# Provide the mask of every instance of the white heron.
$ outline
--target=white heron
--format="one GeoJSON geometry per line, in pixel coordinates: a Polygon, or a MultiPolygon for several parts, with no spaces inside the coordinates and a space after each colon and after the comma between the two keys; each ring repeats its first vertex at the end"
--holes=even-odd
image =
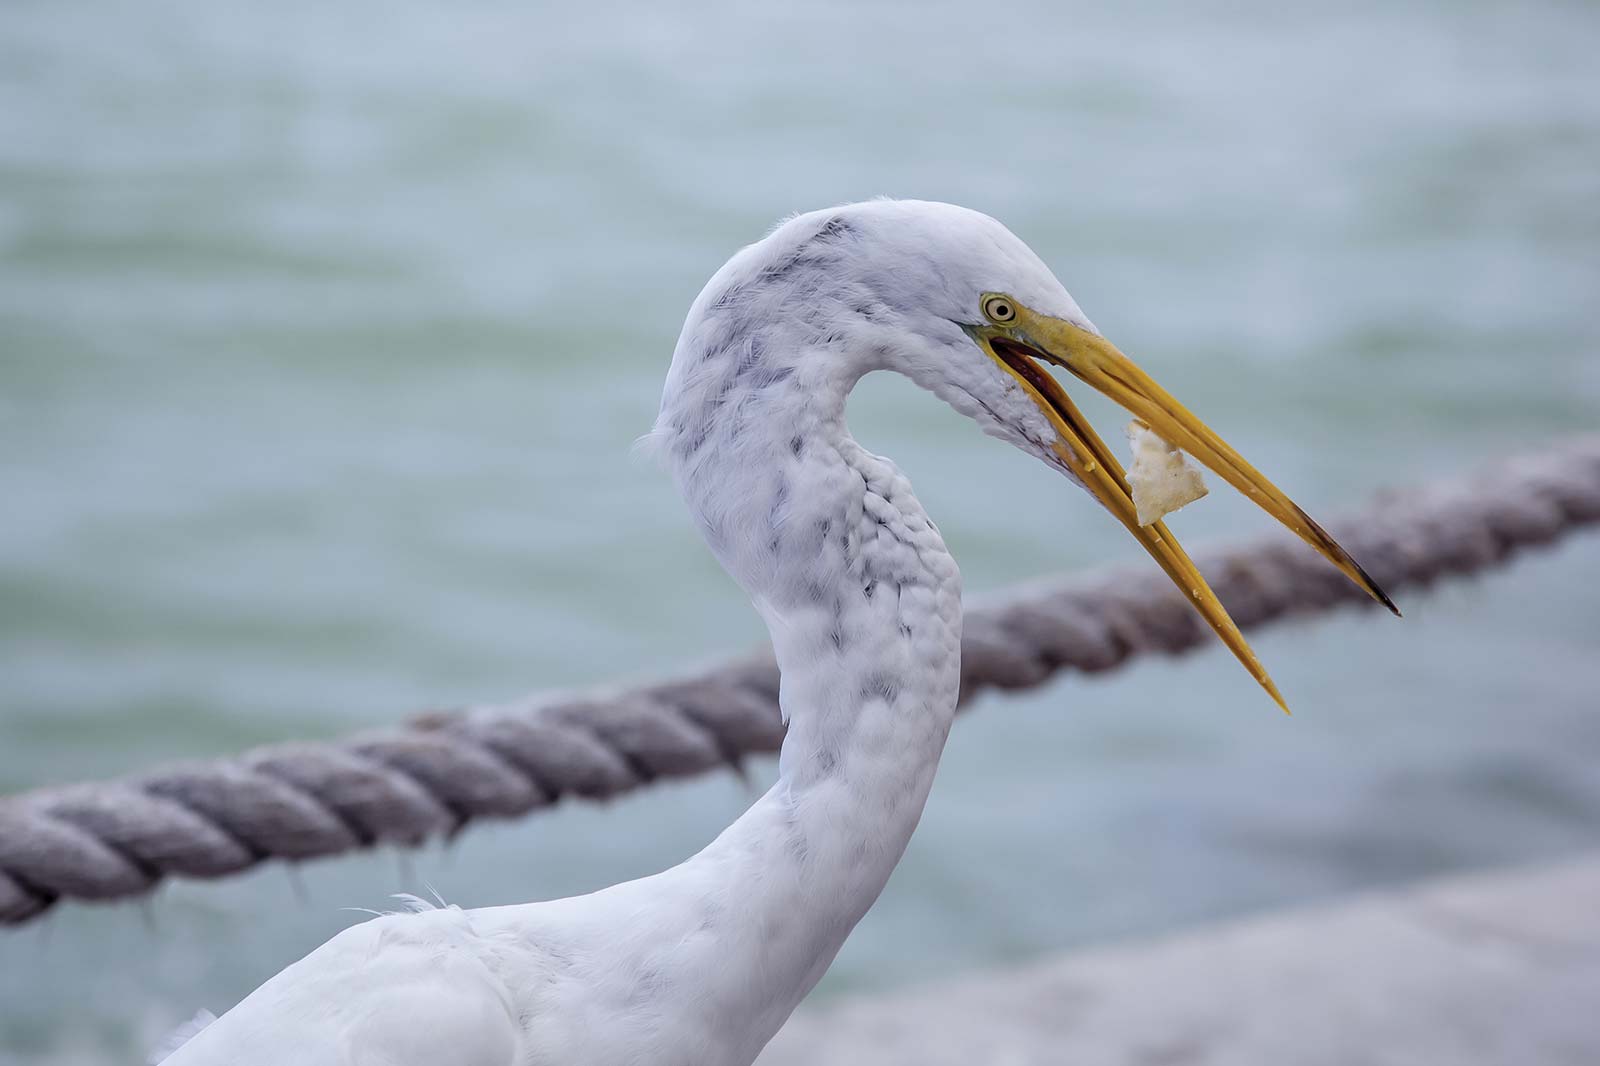
{"type": "Polygon", "coordinates": [[[781,671],[781,705],[788,724],[775,785],[701,852],[672,869],[576,898],[463,911],[450,907],[380,917],[349,928],[280,973],[170,1055],[168,1066],[739,1066],[751,1063],[825,971],[898,862],[921,815],[956,707],[962,618],[958,567],[897,467],[859,447],[845,426],[846,398],[858,379],[875,369],[900,372],[979,424],[1085,486],[1144,546],[1275,700],[1282,699],[1196,568],[1161,523],[1139,526],[1119,464],[1043,365],[1055,364],[1105,393],[1260,504],[1391,609],[1393,605],[1337,543],[1209,429],[1103,338],[1042,261],[1001,223],[975,211],[940,203],[880,200],[798,215],[729,259],[693,303],[674,353],[652,441],[673,474],[712,552],[750,596],[768,627],[781,671]]]}

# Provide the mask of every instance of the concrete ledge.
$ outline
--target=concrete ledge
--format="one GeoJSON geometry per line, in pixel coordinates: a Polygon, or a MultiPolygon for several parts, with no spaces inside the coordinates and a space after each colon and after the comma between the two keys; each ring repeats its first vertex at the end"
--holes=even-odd
{"type": "Polygon", "coordinates": [[[1161,941],[1074,954],[1009,972],[967,979],[797,1015],[764,1053],[757,1066],[898,1066],[1038,1066],[1081,1063],[1098,1066],[1594,1066],[1600,1063],[1600,860],[1598,856],[1558,867],[1463,878],[1183,934],[1161,941]]]}

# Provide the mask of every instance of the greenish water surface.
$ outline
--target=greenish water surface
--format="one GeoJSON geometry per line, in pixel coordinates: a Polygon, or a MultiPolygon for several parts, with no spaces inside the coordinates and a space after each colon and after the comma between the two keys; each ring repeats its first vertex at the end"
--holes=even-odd
{"type": "MultiPolygon", "coordinates": [[[[1319,515],[1600,423],[1600,8],[1576,3],[1264,4],[706,5],[689,12],[646,3],[417,5],[15,2],[0,12],[0,791],[107,776],[281,738],[333,736],[425,708],[668,672],[764,638],[754,614],[697,541],[665,477],[628,453],[648,425],[683,310],[721,260],[785,213],[880,194],[950,199],[994,213],[1036,247],[1104,330],[1319,515]]],[[[1403,624],[1364,612],[1274,630],[1256,642],[1297,711],[1285,720],[1221,651],[986,701],[958,726],[922,827],[885,897],[852,939],[818,996],[935,978],[1062,949],[1439,873],[1556,857],[1600,846],[1600,545],[1591,536],[1481,582],[1402,596],[1403,624]]],[[[581,892],[679,861],[736,816],[771,770],[747,785],[728,776],[660,787],[607,807],[571,806],[402,858],[388,853],[165,888],[146,904],[61,908],[45,922],[0,935],[0,1062],[123,1063],[199,1006],[219,1010],[391,892],[429,887],[466,906],[581,892]]],[[[902,382],[872,378],[851,406],[856,434],[908,471],[978,594],[1047,573],[1137,561],[1138,550],[1078,493],[902,382]]],[[[1173,522],[1192,544],[1265,530],[1267,519],[1224,489],[1173,522]]],[[[1120,420],[1104,403],[1088,405],[1108,434],[1120,420]]]]}

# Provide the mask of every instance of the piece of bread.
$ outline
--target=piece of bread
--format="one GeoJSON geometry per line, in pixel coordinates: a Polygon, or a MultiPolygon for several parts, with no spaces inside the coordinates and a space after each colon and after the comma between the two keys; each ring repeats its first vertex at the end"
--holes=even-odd
{"type": "Polygon", "coordinates": [[[1191,465],[1186,455],[1160,437],[1142,420],[1134,418],[1125,429],[1132,450],[1133,462],[1126,473],[1139,525],[1148,527],[1168,514],[1208,494],[1199,471],[1191,465]]]}

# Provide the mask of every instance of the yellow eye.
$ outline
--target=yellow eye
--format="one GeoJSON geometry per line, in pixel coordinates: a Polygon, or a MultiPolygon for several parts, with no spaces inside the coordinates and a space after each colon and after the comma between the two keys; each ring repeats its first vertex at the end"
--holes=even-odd
{"type": "Polygon", "coordinates": [[[1000,295],[988,295],[983,299],[982,308],[984,315],[996,324],[1007,324],[1015,320],[1016,316],[1015,304],[1010,298],[1000,295]]]}

